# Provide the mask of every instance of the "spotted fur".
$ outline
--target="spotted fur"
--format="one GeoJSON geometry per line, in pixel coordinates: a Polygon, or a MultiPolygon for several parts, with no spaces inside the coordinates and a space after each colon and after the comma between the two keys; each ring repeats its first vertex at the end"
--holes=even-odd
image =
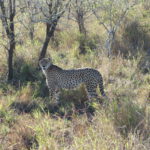
{"type": "Polygon", "coordinates": [[[58,97],[60,89],[64,88],[65,89],[70,89],[75,88],[81,84],[84,84],[86,88],[89,100],[94,99],[92,98],[97,98],[98,96],[96,92],[97,86],[99,86],[101,94],[105,97],[106,95],[104,91],[103,84],[103,80],[101,75],[97,70],[90,68],[77,69],[73,69],[65,70],[53,64],[50,58],[42,58],[44,59],[40,60],[39,64],[46,78],[46,82],[49,89],[49,93],[51,98],[54,98],[58,100],[58,97]]]}

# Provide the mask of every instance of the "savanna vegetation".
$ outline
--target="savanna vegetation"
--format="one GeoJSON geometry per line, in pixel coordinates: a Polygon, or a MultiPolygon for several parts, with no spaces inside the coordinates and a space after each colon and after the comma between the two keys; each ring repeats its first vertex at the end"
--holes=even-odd
{"type": "Polygon", "coordinates": [[[0,66],[0,150],[104,150],[150,150],[150,22],[150,0],[86,0],[80,1],[40,0],[0,0],[0,66]],[[56,65],[65,69],[76,68],[91,67],[100,71],[104,79],[104,84],[105,90],[110,100],[103,99],[103,104],[93,101],[88,110],[85,106],[87,97],[84,86],[71,90],[62,90],[60,97],[61,104],[58,106],[53,104],[53,100],[50,100],[44,77],[38,65],[38,61],[44,57],[51,57],[56,65]],[[92,115],[92,120],[89,121],[88,114],[92,115]]]}

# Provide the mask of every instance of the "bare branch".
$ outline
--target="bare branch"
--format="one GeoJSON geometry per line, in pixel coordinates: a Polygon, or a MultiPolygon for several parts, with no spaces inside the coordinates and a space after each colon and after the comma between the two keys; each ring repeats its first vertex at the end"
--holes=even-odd
{"type": "Polygon", "coordinates": [[[123,9],[122,15],[121,13],[120,17],[116,23],[115,27],[114,28],[115,33],[116,31],[123,21],[127,14],[130,9],[135,5],[137,4],[135,3],[131,3],[133,4],[129,4],[125,9],[124,11],[123,9]]]}
{"type": "Polygon", "coordinates": [[[101,17],[97,15],[94,9],[93,10],[92,9],[93,13],[99,22],[100,25],[104,25],[103,26],[108,33],[109,31],[109,29],[108,28],[102,20],[101,22],[102,18],[101,17]]]}
{"type": "Polygon", "coordinates": [[[10,32],[9,31],[8,23],[7,20],[6,16],[6,12],[4,4],[4,1],[2,0],[0,0],[0,5],[2,13],[2,18],[1,16],[2,23],[6,31],[7,35],[8,36],[10,32]]]}
{"type": "Polygon", "coordinates": [[[90,6],[93,13],[99,22],[100,25],[103,25],[107,33],[106,45],[106,49],[108,49],[109,53],[110,54],[111,54],[111,50],[113,42],[114,42],[116,33],[119,28],[120,28],[121,24],[127,15],[129,11],[133,6],[137,4],[137,1],[135,0],[131,0],[130,2],[127,0],[118,0],[120,1],[115,0],[109,1],[111,0],[94,0],[96,1],[87,0],[90,6]]]}

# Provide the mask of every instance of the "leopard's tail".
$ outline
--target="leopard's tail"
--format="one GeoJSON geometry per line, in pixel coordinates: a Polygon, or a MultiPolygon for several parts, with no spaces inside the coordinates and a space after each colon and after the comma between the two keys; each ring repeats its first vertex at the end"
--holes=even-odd
{"type": "Polygon", "coordinates": [[[105,91],[104,90],[103,79],[101,75],[100,74],[101,77],[99,83],[99,87],[101,94],[103,97],[107,97],[105,91]]]}

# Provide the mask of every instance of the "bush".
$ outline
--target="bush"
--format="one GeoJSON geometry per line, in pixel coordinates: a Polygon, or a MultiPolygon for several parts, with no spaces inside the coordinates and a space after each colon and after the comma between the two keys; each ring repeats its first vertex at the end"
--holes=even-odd
{"type": "Polygon", "coordinates": [[[39,97],[48,97],[49,95],[48,87],[47,87],[45,82],[45,78],[40,78],[42,79],[38,81],[33,84],[34,90],[34,95],[33,93],[34,98],[39,97]]]}
{"type": "Polygon", "coordinates": [[[126,44],[127,48],[130,48],[132,54],[136,54],[138,51],[139,50],[141,49],[147,51],[150,46],[150,45],[149,41],[150,37],[147,33],[147,32],[138,21],[135,21],[128,23],[125,28],[124,31],[123,35],[122,33],[123,41],[126,44]]]}
{"type": "Polygon", "coordinates": [[[150,72],[150,56],[145,56],[143,57],[142,57],[138,65],[138,67],[141,71],[141,72],[145,74],[150,72]]]}
{"type": "Polygon", "coordinates": [[[79,35],[79,38],[78,36],[77,40],[79,44],[79,49],[84,49],[85,53],[89,51],[90,49],[90,51],[94,51],[98,49],[102,43],[101,39],[99,38],[101,37],[96,34],[94,34],[89,36],[84,37],[83,35],[79,35]]]}
{"type": "Polygon", "coordinates": [[[15,83],[19,82],[19,84],[23,84],[29,82],[29,81],[33,82],[38,80],[42,77],[41,76],[40,74],[41,74],[38,68],[37,64],[33,64],[33,63],[29,61],[28,63],[27,60],[23,60],[25,59],[21,57],[17,57],[16,59],[15,57],[14,64],[14,80],[17,82],[15,83]]]}
{"type": "Polygon", "coordinates": [[[113,105],[114,122],[115,126],[117,126],[117,128],[123,135],[127,136],[129,132],[136,132],[137,130],[142,131],[144,127],[145,122],[144,117],[146,116],[145,112],[145,108],[141,108],[136,104],[135,104],[128,99],[123,99],[123,101],[119,102],[114,102],[113,105]]]}
{"type": "Polygon", "coordinates": [[[125,22],[125,24],[122,28],[119,34],[116,35],[116,38],[113,47],[113,53],[116,54],[121,54],[126,57],[130,56],[134,57],[135,55],[136,57],[139,52],[145,53],[148,50],[150,46],[150,41],[149,43],[150,36],[145,28],[137,21],[128,21],[128,23],[125,22]]]}

